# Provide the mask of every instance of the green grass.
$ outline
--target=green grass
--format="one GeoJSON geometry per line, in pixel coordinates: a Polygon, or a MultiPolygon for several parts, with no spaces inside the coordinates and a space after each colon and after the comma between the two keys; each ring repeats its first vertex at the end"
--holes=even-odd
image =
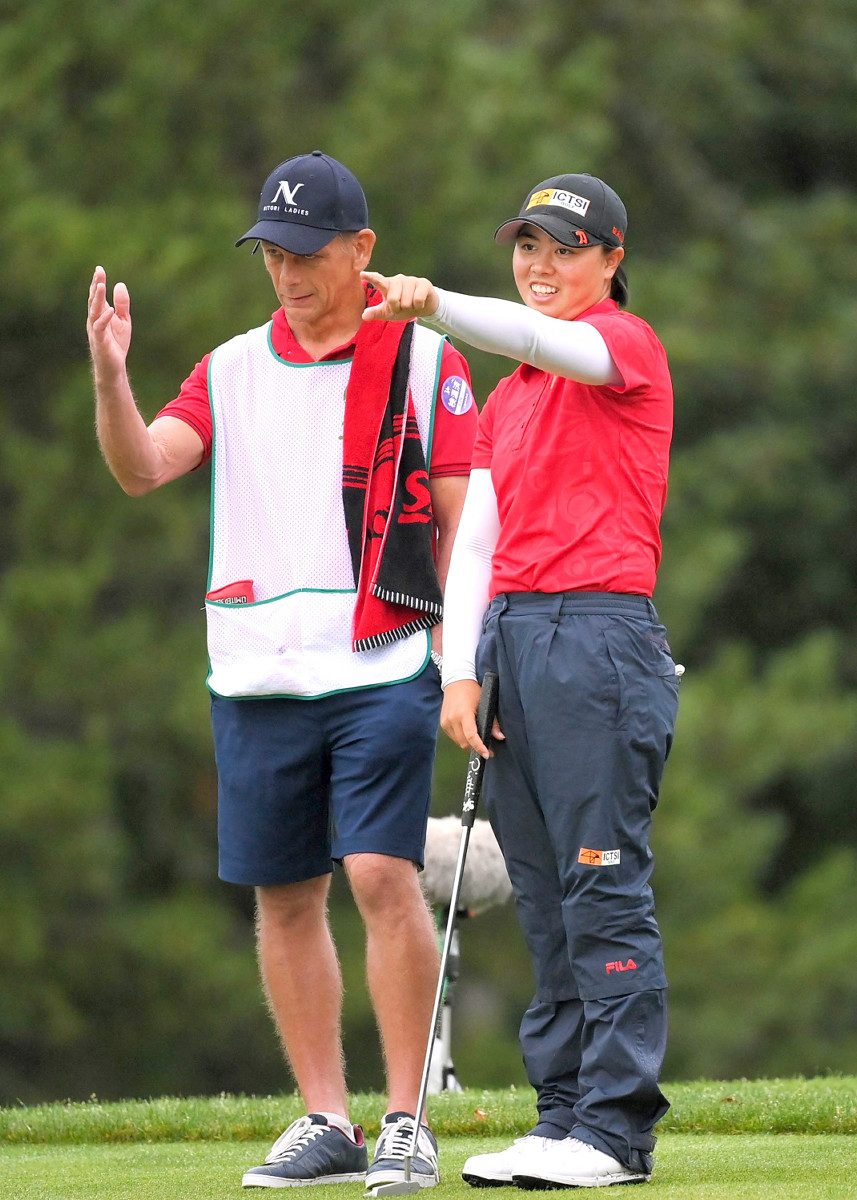
{"type": "MultiPolygon", "coordinates": [[[[6,1146],[0,1152],[0,1176],[4,1200],[228,1200],[271,1193],[242,1192],[239,1184],[243,1170],[262,1161],[269,1142],[184,1143],[106,1145],[102,1144],[6,1146]]],[[[614,1188],[609,1195],[648,1200],[850,1200],[857,1196],[854,1140],[844,1135],[666,1135],[659,1142],[654,1180],[645,1190],[614,1188]]],[[[441,1145],[442,1183],[431,1195],[440,1200],[505,1200],[528,1195],[511,1189],[472,1190],[459,1179],[461,1167],[468,1154],[503,1148],[507,1139],[474,1137],[451,1139],[441,1145]]],[[[358,1184],[312,1188],[312,1200],[361,1200],[364,1191],[358,1184]]]]}
{"type": "MultiPolygon", "coordinates": [[[[112,1103],[88,1102],[0,1108],[0,1144],[110,1143],[192,1141],[269,1141],[303,1111],[296,1095],[271,1097],[222,1096],[201,1098],[166,1098],[112,1103]]],[[[825,1078],[719,1082],[709,1081],[664,1085],[673,1106],[658,1128],[659,1135],[670,1133],[719,1134],[744,1133],[857,1134],[857,1077],[834,1076],[825,1078]]],[[[515,1137],[530,1129],[534,1118],[533,1094],[529,1089],[488,1091],[470,1089],[460,1094],[446,1093],[429,1099],[430,1120],[439,1136],[515,1137]]],[[[368,1136],[376,1135],[383,1112],[383,1099],[374,1094],[353,1095],[351,1117],[362,1124],[368,1136]]]]}
{"type": "MultiPolygon", "coordinates": [[[[240,1191],[240,1176],[247,1167],[261,1163],[274,1137],[302,1111],[297,1096],[170,1098],[102,1104],[98,1101],[0,1109],[0,1194],[3,1200],[202,1200],[257,1195],[240,1191]]],[[[659,1127],[655,1177],[645,1192],[610,1194],[680,1200],[857,1200],[857,1078],[840,1077],[680,1084],[665,1087],[674,1105],[659,1127]]],[[[428,1099],[431,1121],[440,1138],[442,1181],[437,1200],[505,1199],[510,1191],[475,1191],[460,1181],[460,1169],[467,1155],[500,1149],[531,1126],[534,1113],[530,1090],[481,1091],[472,1089],[459,1095],[446,1094],[428,1099]]],[[[352,1118],[362,1122],[371,1140],[377,1132],[384,1105],[377,1095],[353,1096],[352,1118]]],[[[360,1200],[363,1192],[357,1184],[313,1188],[311,1200],[360,1200]]]]}

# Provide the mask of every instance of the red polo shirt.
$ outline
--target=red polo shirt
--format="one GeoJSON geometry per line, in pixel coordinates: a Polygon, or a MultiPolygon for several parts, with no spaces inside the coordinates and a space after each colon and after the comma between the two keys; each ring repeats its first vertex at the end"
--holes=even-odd
{"type": "Polygon", "coordinates": [[[497,497],[501,531],[493,558],[491,594],[526,591],[551,592],[586,590],[652,595],[661,553],[659,525],[666,497],[673,400],[665,350],[648,324],[606,299],[577,317],[600,330],[624,382],[619,386],[588,386],[524,365],[499,383],[482,410],[472,461],[473,469],[489,467],[497,497]]]}
{"type": "MultiPolygon", "coordinates": [[[[469,475],[471,453],[476,429],[477,411],[470,385],[469,369],[465,358],[446,340],[442,349],[429,470],[430,477],[469,475]]],[[[158,416],[172,416],[183,420],[199,434],[204,446],[203,463],[210,457],[212,441],[212,422],[208,391],[208,366],[210,355],[206,355],[183,384],[179,396],[159,411],[158,416]]],[[[284,311],[281,307],[273,315],[271,340],[275,354],[290,363],[308,363],[314,361],[295,338],[286,320],[284,311]]],[[[323,361],[352,358],[356,346],[353,340],[324,356],[323,361]]]]}

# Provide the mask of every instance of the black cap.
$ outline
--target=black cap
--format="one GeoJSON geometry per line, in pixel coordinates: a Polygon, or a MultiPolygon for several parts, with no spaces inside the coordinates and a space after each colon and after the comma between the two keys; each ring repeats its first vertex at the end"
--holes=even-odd
{"type": "Polygon", "coordinates": [[[279,165],[269,176],[261,190],[257,223],[234,244],[238,246],[247,240],[268,241],[292,253],[305,255],[314,253],[333,239],[339,232],[359,230],[368,227],[368,209],[364,193],[356,177],[338,161],[317,150],[309,154],[296,156],[279,165]]]}
{"type": "Polygon", "coordinates": [[[617,193],[600,179],[588,174],[571,174],[552,177],[538,184],[528,195],[517,218],[510,219],[499,226],[494,236],[498,243],[512,242],[526,223],[536,226],[564,245],[577,246],[599,243],[614,247],[623,246],[627,225],[627,212],[617,193]]]}

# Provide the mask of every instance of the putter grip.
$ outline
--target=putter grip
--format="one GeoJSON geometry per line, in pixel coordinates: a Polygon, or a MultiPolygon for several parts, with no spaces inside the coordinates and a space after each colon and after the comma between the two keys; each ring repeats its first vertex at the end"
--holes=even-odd
{"type": "Polygon", "coordinates": [[[492,728],[497,711],[498,701],[498,677],[496,673],[486,671],[482,683],[482,689],[476,717],[478,734],[485,745],[489,747],[492,728]]]}
{"type": "MultiPolygon", "coordinates": [[[[476,811],[481,791],[486,760],[477,751],[472,750],[469,759],[461,821],[463,827],[472,827],[476,817],[476,811]]],[[[498,676],[492,672],[486,672],[482,682],[482,689],[477,714],[477,731],[484,744],[490,748],[491,732],[497,711],[498,695],[498,676]]]]}

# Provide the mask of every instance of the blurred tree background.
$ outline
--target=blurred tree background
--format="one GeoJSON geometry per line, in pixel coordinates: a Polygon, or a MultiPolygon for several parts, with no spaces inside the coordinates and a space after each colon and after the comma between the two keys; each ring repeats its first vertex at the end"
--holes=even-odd
{"type": "MultiPolygon", "coordinates": [[[[208,469],[142,501],[123,496],[96,450],[84,323],[86,292],[96,262],[130,287],[135,331],[129,367],[146,418],[172,397],[196,360],[222,340],[267,319],[275,302],[260,262],[231,246],[252,220],[261,181],[279,160],[317,147],[343,159],[364,182],[378,239],[377,268],[425,273],[454,289],[514,297],[508,257],[490,238],[539,178],[584,169],[605,177],[627,201],[632,308],[654,324],[670,356],[677,391],[676,434],[658,605],[686,669],[678,734],[655,827],[656,892],[673,988],[668,1078],[857,1071],[857,536],[857,11],[852,0],[448,0],[252,5],[247,0],[90,2],[0,0],[0,670],[0,1102],[221,1091],[269,1092],[291,1087],[256,984],[251,893],[216,881],[216,785],[208,720],[203,610],[208,528],[208,469]]],[[[511,906],[464,924],[455,1060],[465,1084],[524,1083],[515,1030],[533,984],[511,906]]],[[[362,935],[340,877],[333,912],[348,987],[346,1045],[353,1088],[381,1087],[376,1040],[362,977],[362,935]]],[[[465,756],[446,743],[439,749],[435,814],[459,811],[465,756]]],[[[480,400],[510,367],[505,360],[469,353],[480,400]]]]}

